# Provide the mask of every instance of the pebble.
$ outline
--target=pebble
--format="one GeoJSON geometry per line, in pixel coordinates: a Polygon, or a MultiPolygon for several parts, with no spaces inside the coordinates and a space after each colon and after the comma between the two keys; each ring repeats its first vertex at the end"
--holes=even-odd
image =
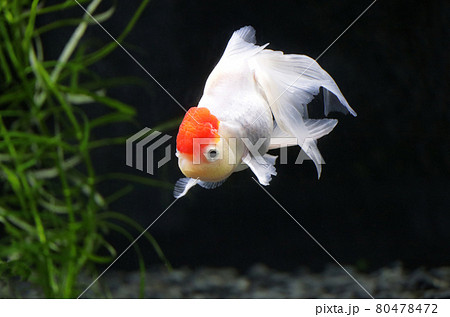
{"type": "MultiPolygon", "coordinates": [[[[291,272],[283,272],[272,269],[263,264],[255,264],[245,272],[239,273],[235,268],[198,268],[194,270],[186,267],[174,269],[170,272],[162,267],[152,267],[145,272],[145,286],[142,293],[140,289],[141,272],[119,272],[110,270],[87,292],[82,296],[86,298],[242,298],[369,298],[368,294],[361,288],[339,267],[335,265],[328,266],[321,272],[317,273],[301,267],[291,272]]],[[[354,267],[346,266],[346,270],[351,274],[376,298],[450,298],[450,267],[444,267],[428,269],[420,268],[410,271],[404,269],[401,263],[394,263],[371,273],[358,272],[354,267]]],[[[40,298],[42,294],[37,287],[33,287],[28,283],[15,280],[8,286],[4,280],[0,280],[0,298],[40,298]]],[[[92,280],[84,275],[80,277],[81,285],[89,285],[92,280]]]]}

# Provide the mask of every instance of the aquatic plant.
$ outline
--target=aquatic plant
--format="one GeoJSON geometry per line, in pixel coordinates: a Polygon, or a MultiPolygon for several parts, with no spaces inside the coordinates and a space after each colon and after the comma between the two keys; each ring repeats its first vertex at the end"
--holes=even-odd
{"type": "MultiPolygon", "coordinates": [[[[112,41],[94,51],[83,42],[86,29],[93,21],[71,0],[49,5],[47,1],[31,0],[7,1],[1,0],[0,5],[0,264],[0,278],[10,283],[17,276],[42,288],[43,296],[50,298],[74,298],[82,291],[77,278],[81,272],[95,278],[97,264],[110,263],[116,255],[116,250],[104,237],[107,231],[116,231],[133,240],[129,228],[142,229],[136,222],[120,213],[109,210],[109,204],[130,191],[129,186],[105,198],[98,190],[99,183],[117,175],[98,177],[91,156],[92,149],[113,144],[124,144],[124,138],[95,139],[95,130],[112,124],[132,122],[135,111],[133,107],[108,96],[107,88],[113,85],[122,84],[123,80],[114,79],[104,80],[89,67],[100,61],[118,46],[112,41]],[[45,36],[61,28],[71,28],[73,32],[55,60],[45,58],[45,36]],[[93,117],[86,112],[86,106],[104,107],[100,116],[93,117]],[[78,18],[67,18],[67,13],[76,11],[78,18]]],[[[114,13],[114,5],[100,13],[95,13],[102,0],[78,0],[100,21],[107,19],[114,13]]],[[[149,1],[142,1],[119,38],[121,42],[134,26],[149,1]]],[[[156,242],[150,235],[145,235],[161,258],[167,262],[156,242]]],[[[143,273],[144,263],[140,255],[140,266],[143,273]]],[[[133,176],[133,181],[142,181],[137,177],[133,176]]],[[[159,184],[144,180],[149,185],[159,184]]],[[[140,252],[136,246],[138,257],[140,252]]]]}

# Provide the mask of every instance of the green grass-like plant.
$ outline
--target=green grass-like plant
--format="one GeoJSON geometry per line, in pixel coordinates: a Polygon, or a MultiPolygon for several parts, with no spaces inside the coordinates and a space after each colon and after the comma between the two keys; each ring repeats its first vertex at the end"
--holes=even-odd
{"type": "MultiPolygon", "coordinates": [[[[104,197],[97,190],[99,182],[121,175],[97,176],[91,158],[92,149],[113,144],[123,144],[124,138],[98,140],[93,137],[94,130],[102,126],[132,121],[135,114],[134,108],[107,95],[106,86],[123,81],[103,80],[88,67],[100,61],[116,48],[117,44],[112,41],[94,51],[84,46],[82,40],[89,24],[94,23],[77,5],[76,1],[70,0],[47,6],[46,1],[34,0],[0,0],[0,279],[9,283],[18,276],[42,289],[42,297],[53,298],[75,298],[83,291],[78,278],[81,272],[95,278],[97,273],[94,265],[110,263],[117,254],[113,247],[104,237],[105,232],[113,230],[121,233],[131,241],[134,236],[128,231],[131,226],[139,231],[141,227],[131,219],[108,208],[109,203],[130,191],[129,185],[110,197],[104,197]],[[45,60],[43,44],[46,34],[62,27],[75,29],[63,48],[57,60],[45,60]],[[104,108],[103,115],[93,118],[88,117],[84,108],[93,104],[104,108]],[[82,18],[59,18],[61,11],[76,10],[82,18]],[[53,21],[43,25],[35,23],[44,15],[51,15],[53,21]]],[[[94,13],[102,0],[85,1],[78,0],[101,22],[113,15],[114,6],[102,13],[94,13]]],[[[149,1],[143,0],[117,40],[122,41],[133,27],[149,1]]],[[[145,235],[163,260],[167,262],[162,252],[152,237],[145,235]]],[[[160,186],[165,184],[147,179],[145,184],[160,186]]],[[[142,273],[145,268],[140,256],[142,273]]]]}

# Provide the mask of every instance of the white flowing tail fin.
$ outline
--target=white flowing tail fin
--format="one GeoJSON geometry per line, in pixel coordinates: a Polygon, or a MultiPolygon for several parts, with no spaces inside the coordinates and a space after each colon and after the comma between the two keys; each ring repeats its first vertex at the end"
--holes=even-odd
{"type": "Polygon", "coordinates": [[[324,87],[324,112],[326,116],[331,111],[338,111],[356,116],[356,112],[350,106],[333,79],[314,59],[304,55],[284,54],[280,51],[274,51],[266,49],[254,57],[251,61],[254,67],[256,79],[263,89],[270,104],[271,108],[283,107],[288,104],[292,105],[298,109],[302,115],[307,114],[306,105],[319,93],[320,87],[324,87]],[[330,93],[337,97],[339,103],[333,102],[333,98],[330,93]]]}
{"type": "MultiPolygon", "coordinates": [[[[331,119],[313,120],[309,119],[307,106],[323,86],[324,100],[324,113],[326,117],[332,111],[338,111],[356,116],[356,112],[352,109],[331,76],[312,58],[303,55],[285,54],[280,51],[273,51],[265,48],[268,44],[261,46],[256,45],[255,30],[249,25],[234,32],[220,61],[209,77],[205,87],[205,94],[217,95],[218,84],[227,75],[227,71],[239,62],[247,62],[253,73],[255,84],[260,88],[261,94],[265,96],[275,119],[277,126],[273,136],[286,137],[294,137],[305,152],[314,162],[319,176],[323,160],[317,147],[316,140],[332,131],[338,121],[331,119]]],[[[271,148],[276,148],[277,144],[271,144],[271,148]]]]}
{"type": "MultiPolygon", "coordinates": [[[[313,59],[307,56],[286,54],[280,51],[274,51],[265,49],[249,58],[250,67],[254,69],[255,79],[265,96],[276,121],[278,128],[288,135],[297,138],[297,143],[314,162],[319,176],[321,172],[322,157],[317,147],[315,140],[329,133],[338,122],[334,120],[317,120],[313,122],[308,119],[307,106],[319,91],[322,86],[324,90],[324,114],[328,115],[329,111],[338,111],[356,116],[356,112],[352,109],[331,76],[313,59]]],[[[236,32],[255,35],[249,30],[242,31],[243,29],[236,32]]],[[[242,45],[245,41],[245,37],[241,37],[242,45]]],[[[247,45],[254,45],[248,42],[247,45]]]]}

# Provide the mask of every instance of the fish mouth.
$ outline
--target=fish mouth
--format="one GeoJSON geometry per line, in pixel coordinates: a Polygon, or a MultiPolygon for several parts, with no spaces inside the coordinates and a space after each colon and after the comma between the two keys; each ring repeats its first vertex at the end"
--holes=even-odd
{"type": "Polygon", "coordinates": [[[178,158],[178,164],[181,171],[186,177],[195,178],[200,178],[204,177],[203,169],[205,169],[200,166],[202,164],[195,164],[193,160],[193,155],[189,154],[185,154],[179,153],[177,154],[178,158]]]}
{"type": "Polygon", "coordinates": [[[192,157],[191,155],[178,154],[178,164],[181,171],[185,176],[193,178],[197,178],[195,174],[195,170],[193,162],[192,157]]]}

